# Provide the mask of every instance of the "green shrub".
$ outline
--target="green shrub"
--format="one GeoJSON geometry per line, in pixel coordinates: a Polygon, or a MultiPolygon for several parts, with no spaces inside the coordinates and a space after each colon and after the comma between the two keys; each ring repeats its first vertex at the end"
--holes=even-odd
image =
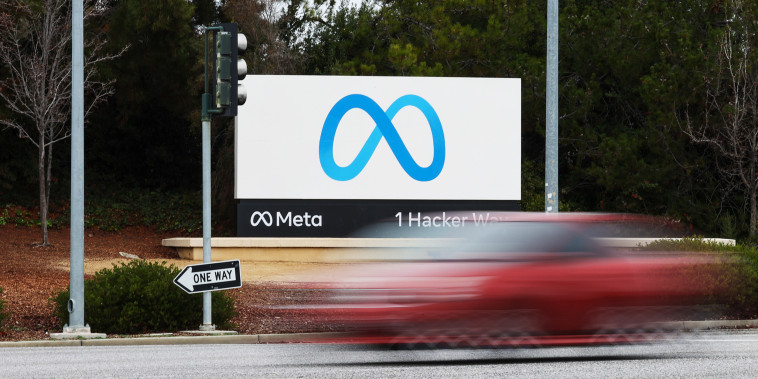
{"type": "Polygon", "coordinates": [[[713,276],[714,270],[702,271],[693,275],[702,275],[702,278],[693,278],[699,280],[712,280],[714,288],[722,288],[726,290],[719,290],[717,294],[713,294],[724,307],[723,311],[725,316],[733,318],[754,318],[758,316],[758,249],[748,245],[739,244],[735,245],[706,241],[699,237],[677,240],[658,240],[641,249],[649,251],[682,251],[700,253],[709,253],[718,266],[717,275],[713,276]],[[710,275],[707,279],[704,275],[710,275]]]}
{"type": "Polygon", "coordinates": [[[38,214],[34,214],[31,210],[17,205],[6,205],[0,209],[0,225],[13,224],[20,226],[39,226],[40,222],[38,214]]]}
{"type": "Polygon", "coordinates": [[[117,231],[127,226],[142,225],[155,228],[162,231],[183,231],[190,233],[202,229],[202,196],[198,193],[176,193],[159,191],[129,190],[118,189],[108,193],[91,196],[85,207],[85,222],[87,226],[96,227],[102,230],[117,231]]]}
{"type": "MultiPolygon", "coordinates": [[[[8,315],[5,310],[5,302],[1,297],[0,299],[0,330],[4,329],[3,328],[3,325],[8,316],[8,315]]],[[[3,290],[0,286],[0,295],[2,294],[3,290]]]]}
{"type": "Polygon", "coordinates": [[[745,250],[745,247],[738,245],[728,245],[724,243],[704,240],[704,237],[696,236],[677,239],[664,239],[655,241],[642,248],[641,250],[654,251],[675,251],[698,252],[736,252],[745,250]]]}
{"type": "MultiPolygon", "coordinates": [[[[134,334],[154,332],[172,332],[198,328],[202,322],[202,296],[186,294],[172,282],[181,270],[174,265],[166,266],[166,262],[152,263],[141,260],[134,260],[126,264],[114,265],[112,269],[104,269],[96,273],[94,277],[85,281],[84,292],[85,300],[84,309],[85,321],[94,331],[113,334],[134,334]]],[[[234,300],[223,292],[213,292],[212,297],[212,321],[222,329],[234,328],[230,321],[235,313],[234,300]]],[[[62,325],[68,321],[67,303],[70,295],[68,289],[57,294],[53,299],[56,315],[62,325]]]]}

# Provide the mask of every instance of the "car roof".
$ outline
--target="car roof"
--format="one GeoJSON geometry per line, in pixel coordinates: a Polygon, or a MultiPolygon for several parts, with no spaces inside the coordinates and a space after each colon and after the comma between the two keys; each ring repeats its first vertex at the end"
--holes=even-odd
{"type": "MultiPolygon", "coordinates": [[[[633,214],[610,213],[572,212],[551,213],[537,212],[482,211],[478,210],[471,211],[459,211],[445,212],[445,215],[450,217],[461,216],[469,216],[473,213],[488,215],[490,222],[558,222],[581,223],[606,222],[655,222],[655,217],[633,214]]],[[[441,214],[441,212],[434,212],[433,214],[441,214]]]]}

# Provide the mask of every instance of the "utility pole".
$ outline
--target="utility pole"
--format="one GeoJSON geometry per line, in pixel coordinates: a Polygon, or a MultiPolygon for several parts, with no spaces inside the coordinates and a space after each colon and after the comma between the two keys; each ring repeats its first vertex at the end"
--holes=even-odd
{"type": "Polygon", "coordinates": [[[89,328],[84,326],[84,278],[83,274],[84,238],[84,196],[83,185],[84,181],[83,158],[83,29],[83,0],[74,0],[72,6],[72,77],[71,146],[71,180],[70,261],[70,297],[68,305],[69,315],[69,328],[75,331],[85,329],[89,333],[89,328]]]}
{"type": "Polygon", "coordinates": [[[546,101],[546,144],[545,167],[545,213],[557,213],[559,204],[558,199],[559,188],[558,183],[558,7],[558,0],[548,0],[547,23],[546,101]]]}
{"type": "Polygon", "coordinates": [[[72,80],[71,84],[72,98],[71,123],[71,192],[70,207],[71,211],[70,226],[70,296],[67,306],[69,313],[69,322],[63,329],[63,333],[51,333],[51,338],[57,339],[76,338],[104,338],[106,334],[98,333],[91,333],[90,327],[84,323],[84,93],[83,12],[83,0],[72,0],[72,80]]]}

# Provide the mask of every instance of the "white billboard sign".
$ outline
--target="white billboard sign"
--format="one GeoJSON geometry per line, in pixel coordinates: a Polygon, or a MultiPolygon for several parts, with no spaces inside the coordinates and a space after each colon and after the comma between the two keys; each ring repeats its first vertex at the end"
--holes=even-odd
{"type": "Polygon", "coordinates": [[[521,106],[520,79],[484,78],[374,77],[319,76],[247,76],[243,83],[249,92],[246,104],[239,107],[236,128],[236,174],[235,197],[239,199],[323,199],[520,200],[520,150],[521,106]]]}

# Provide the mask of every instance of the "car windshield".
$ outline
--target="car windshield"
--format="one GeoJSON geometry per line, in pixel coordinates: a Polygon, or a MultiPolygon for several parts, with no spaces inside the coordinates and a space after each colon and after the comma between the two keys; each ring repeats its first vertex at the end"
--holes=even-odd
{"type": "Polygon", "coordinates": [[[351,237],[358,238],[400,238],[423,239],[439,239],[462,238],[471,234],[467,227],[451,228],[417,227],[398,227],[397,221],[385,221],[376,223],[360,229],[350,235],[351,237]]]}
{"type": "Polygon", "coordinates": [[[450,260],[477,260],[481,259],[504,260],[519,260],[540,259],[544,258],[544,254],[561,254],[567,256],[580,254],[584,255],[591,254],[595,255],[603,253],[602,249],[590,238],[575,228],[564,223],[544,222],[505,222],[494,223],[469,229],[469,233],[448,248],[442,249],[431,254],[435,259],[450,260]]]}

